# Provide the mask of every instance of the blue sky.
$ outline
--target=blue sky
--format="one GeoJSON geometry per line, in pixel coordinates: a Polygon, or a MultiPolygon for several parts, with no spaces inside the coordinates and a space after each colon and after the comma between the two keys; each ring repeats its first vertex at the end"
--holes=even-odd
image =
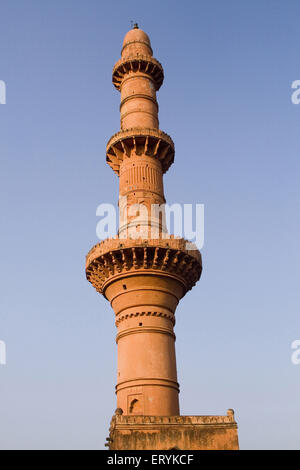
{"type": "Polygon", "coordinates": [[[102,202],[116,202],[119,181],[105,161],[105,143],[119,128],[119,94],[111,85],[111,70],[120,55],[122,40],[133,19],[149,34],[155,57],[164,65],[165,82],[158,94],[160,109],[160,128],[172,136],[176,146],[175,163],[165,177],[165,194],[168,202],[205,203],[205,238],[202,280],[181,302],[177,310],[176,341],[181,414],[221,414],[234,407],[239,426],[241,449],[299,449],[300,387],[300,367],[291,363],[291,342],[300,338],[299,303],[299,203],[300,105],[291,104],[291,83],[300,78],[299,55],[299,2],[274,0],[174,2],[169,0],[100,2],[95,0],[3,0],[1,4],[0,53],[0,77],[7,85],[7,105],[0,105],[0,191],[1,255],[0,337],[7,345],[7,364],[0,367],[0,447],[4,449],[102,449],[115,406],[116,356],[114,316],[109,305],[86,281],[84,271],[85,255],[96,241],[96,207],[102,202]]]}

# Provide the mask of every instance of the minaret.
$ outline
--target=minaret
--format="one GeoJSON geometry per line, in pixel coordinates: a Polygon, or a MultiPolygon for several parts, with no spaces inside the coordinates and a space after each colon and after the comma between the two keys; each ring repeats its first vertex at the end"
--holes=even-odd
{"type": "Polygon", "coordinates": [[[179,387],[176,368],[175,341],[174,329],[176,308],[180,300],[199,280],[202,268],[200,252],[195,248],[191,249],[185,240],[168,234],[165,226],[163,210],[152,210],[164,204],[163,175],[174,161],[174,145],[172,139],[159,129],[158,106],[156,94],[163,82],[164,76],[162,65],[154,58],[149,36],[136,25],[125,35],[120,60],[114,65],[112,80],[121,96],[120,111],[120,131],[112,136],[107,145],[106,158],[107,162],[119,178],[119,197],[120,223],[118,236],[105,240],[93,247],[87,255],[86,266],[87,279],[110,302],[115,314],[115,323],[117,328],[118,362],[116,391],[117,399],[117,414],[123,421],[128,416],[155,417],[179,416],[179,387]]]}

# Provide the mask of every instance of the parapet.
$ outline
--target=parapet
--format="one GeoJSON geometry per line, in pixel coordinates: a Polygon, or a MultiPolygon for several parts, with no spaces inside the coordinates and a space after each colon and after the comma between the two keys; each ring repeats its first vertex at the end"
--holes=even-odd
{"type": "Polygon", "coordinates": [[[116,414],[112,417],[110,429],[110,435],[107,439],[110,450],[169,450],[174,448],[184,450],[238,450],[239,446],[238,442],[237,425],[234,416],[233,410],[229,409],[226,415],[190,416],[149,416],[116,414]]]}

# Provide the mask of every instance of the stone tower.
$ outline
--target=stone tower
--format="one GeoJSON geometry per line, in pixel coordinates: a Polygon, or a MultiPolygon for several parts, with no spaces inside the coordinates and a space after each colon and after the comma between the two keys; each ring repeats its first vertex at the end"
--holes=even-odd
{"type": "Polygon", "coordinates": [[[95,245],[86,256],[86,276],[99,293],[109,300],[114,311],[117,330],[118,366],[116,391],[117,399],[117,410],[112,419],[108,443],[109,449],[166,449],[177,447],[182,449],[227,448],[238,448],[237,427],[232,409],[224,416],[179,416],[179,386],[177,378],[174,329],[176,308],[180,300],[195,284],[200,278],[202,267],[200,252],[187,241],[168,234],[164,219],[164,205],[163,175],[174,161],[174,145],[172,139],[159,129],[157,93],[165,78],[162,66],[154,57],[148,35],[135,25],[125,36],[120,59],[113,68],[112,82],[121,95],[120,114],[120,131],[112,136],[106,147],[106,161],[119,178],[119,201],[120,221],[118,235],[95,245]]]}

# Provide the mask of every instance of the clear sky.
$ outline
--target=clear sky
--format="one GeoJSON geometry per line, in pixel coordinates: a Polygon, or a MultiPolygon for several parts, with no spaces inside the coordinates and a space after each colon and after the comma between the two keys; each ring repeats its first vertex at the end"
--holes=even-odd
{"type": "Polygon", "coordinates": [[[45,0],[2,0],[0,7],[0,77],[7,85],[7,104],[0,106],[0,241],[0,339],[7,344],[7,365],[0,365],[0,448],[5,449],[92,449],[103,448],[116,402],[114,393],[117,354],[113,313],[109,305],[84,278],[85,255],[96,242],[96,207],[102,202],[116,202],[119,181],[105,161],[105,143],[119,128],[119,94],[111,84],[112,65],[119,59],[122,40],[133,19],[149,34],[155,57],[164,65],[165,81],[159,93],[160,128],[172,136],[176,146],[175,163],[165,177],[165,194],[168,202],[205,203],[205,244],[203,248],[203,273],[200,282],[181,302],[177,310],[176,341],[181,414],[225,414],[228,407],[234,408],[239,426],[240,447],[244,449],[299,449],[300,388],[300,365],[291,364],[291,341],[300,338],[299,303],[299,203],[300,105],[291,104],[291,83],[299,78],[300,1],[259,0],[153,1],[45,0]]]}

